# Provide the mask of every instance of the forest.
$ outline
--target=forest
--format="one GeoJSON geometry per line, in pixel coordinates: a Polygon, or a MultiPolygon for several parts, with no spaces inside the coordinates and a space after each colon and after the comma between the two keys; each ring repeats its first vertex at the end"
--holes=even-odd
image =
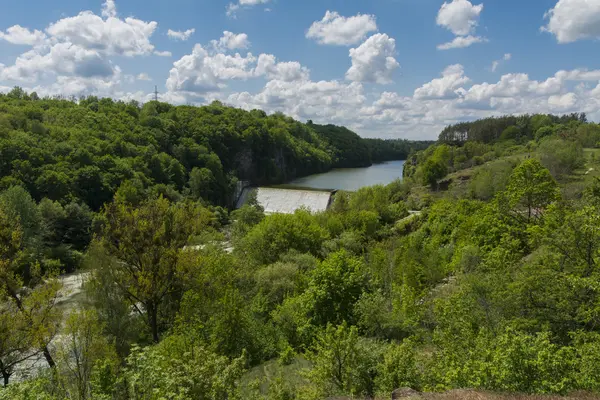
{"type": "Polygon", "coordinates": [[[223,399],[305,400],[330,398],[383,399],[400,387],[430,394],[462,388],[501,393],[591,396],[600,393],[600,128],[581,114],[567,116],[531,115],[489,119],[444,129],[437,143],[363,139],[345,128],[301,123],[282,115],[234,109],[215,103],[205,107],[177,106],[154,102],[143,105],[91,98],[74,102],[44,98],[16,89],[0,98],[0,344],[1,400],[58,399],[146,400],[223,399]],[[364,165],[395,157],[407,159],[402,181],[338,194],[326,212],[266,215],[255,198],[236,211],[230,207],[237,182],[273,183],[335,167],[364,165]],[[75,271],[85,280],[76,301],[65,301],[64,273],[75,271]]]}

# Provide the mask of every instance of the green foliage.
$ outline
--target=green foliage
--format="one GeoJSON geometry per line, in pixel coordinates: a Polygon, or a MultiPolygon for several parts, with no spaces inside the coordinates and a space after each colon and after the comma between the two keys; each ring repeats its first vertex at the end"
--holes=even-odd
{"type": "Polygon", "coordinates": [[[125,373],[129,398],[139,400],[149,400],[170,399],[174,400],[195,399],[208,399],[212,400],[229,399],[242,399],[236,385],[244,370],[244,360],[242,356],[231,361],[208,350],[186,336],[170,336],[157,345],[143,349],[135,347],[128,359],[128,367],[125,373]]]}
{"type": "Polygon", "coordinates": [[[469,183],[469,192],[473,198],[486,201],[493,199],[496,194],[505,190],[508,184],[509,178],[515,166],[514,164],[508,161],[498,160],[478,169],[469,183]]]}
{"type": "Polygon", "coordinates": [[[167,200],[162,197],[144,202],[138,209],[126,204],[114,203],[107,206],[105,213],[105,221],[100,242],[107,254],[114,258],[115,262],[106,264],[108,276],[112,277],[112,284],[117,285],[124,296],[146,319],[155,343],[159,341],[159,314],[161,306],[177,286],[177,269],[179,258],[183,248],[193,234],[210,225],[212,214],[203,208],[191,203],[172,204],[167,200]],[[143,307],[143,311],[137,306],[139,302],[143,307]]]}
{"type": "Polygon", "coordinates": [[[556,138],[554,139],[550,138],[541,142],[538,151],[542,163],[551,173],[557,179],[573,173],[576,170],[583,167],[585,162],[583,150],[582,146],[578,142],[556,138]]]}
{"type": "Polygon", "coordinates": [[[311,272],[308,289],[305,295],[312,321],[317,325],[340,324],[345,321],[351,323],[355,322],[356,318],[354,307],[363,292],[368,290],[368,281],[362,261],[358,258],[350,256],[347,252],[341,251],[330,255],[311,272]]]}
{"type": "Polygon", "coordinates": [[[359,337],[357,329],[344,324],[338,326],[328,325],[323,333],[318,336],[311,350],[308,354],[308,359],[315,365],[309,373],[309,379],[316,388],[317,398],[324,398],[332,395],[345,394],[360,396],[373,397],[376,391],[375,382],[377,375],[377,367],[382,354],[382,349],[379,344],[359,337]]]}
{"type": "Polygon", "coordinates": [[[301,210],[292,215],[277,214],[266,217],[248,233],[241,244],[242,249],[249,259],[259,264],[268,264],[276,262],[282,254],[292,249],[317,255],[320,250],[322,241],[328,237],[328,232],[321,227],[309,212],[301,210]]]}
{"type": "Polygon", "coordinates": [[[548,171],[537,159],[528,159],[515,168],[510,177],[506,193],[507,197],[508,207],[519,215],[523,215],[528,221],[539,216],[542,210],[559,198],[559,193],[557,184],[548,171]]]}

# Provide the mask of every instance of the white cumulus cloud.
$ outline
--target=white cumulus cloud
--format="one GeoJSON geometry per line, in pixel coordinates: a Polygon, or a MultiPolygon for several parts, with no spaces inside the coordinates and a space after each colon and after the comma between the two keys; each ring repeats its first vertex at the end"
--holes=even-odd
{"type": "Polygon", "coordinates": [[[469,0],[453,0],[450,2],[444,2],[439,11],[437,17],[437,24],[448,29],[457,36],[465,36],[471,34],[477,26],[480,15],[483,10],[483,4],[473,5],[469,0]]]}
{"type": "Polygon", "coordinates": [[[442,73],[442,77],[440,78],[434,79],[415,90],[414,95],[415,99],[449,99],[459,97],[457,90],[466,84],[470,82],[470,80],[464,73],[464,67],[458,63],[447,67],[442,73]]]}
{"type": "Polygon", "coordinates": [[[364,40],[369,32],[377,31],[376,17],[372,15],[360,14],[350,17],[345,17],[336,12],[327,11],[324,17],[321,21],[315,21],[308,30],[306,34],[307,38],[317,40],[319,44],[334,45],[352,45],[364,40]]]}
{"type": "Polygon", "coordinates": [[[304,81],[309,79],[309,70],[298,62],[277,62],[275,55],[265,54],[261,54],[258,58],[257,65],[255,69],[255,76],[265,76],[269,79],[278,80],[286,82],[299,81],[304,81]]]}
{"type": "Polygon", "coordinates": [[[395,57],[396,53],[395,40],[386,34],[375,34],[368,39],[357,48],[352,48],[349,53],[352,63],[352,65],[345,75],[348,80],[359,82],[371,82],[383,84],[392,82],[392,73],[400,66],[395,57]]]}
{"type": "Polygon", "coordinates": [[[114,0],[106,0],[102,7],[102,16],[106,18],[113,18],[117,16],[117,14],[116,5],[114,0]]]}
{"type": "Polygon", "coordinates": [[[600,1],[594,0],[559,0],[554,8],[550,9],[545,15],[548,20],[548,24],[541,29],[554,34],[559,43],[569,43],[583,39],[600,39],[600,1]]]}
{"type": "Polygon", "coordinates": [[[465,48],[477,43],[482,43],[487,42],[487,39],[482,37],[469,35],[470,36],[459,36],[455,37],[452,41],[442,44],[441,44],[436,47],[440,50],[446,50],[458,48],[465,48]]]}
{"type": "Polygon", "coordinates": [[[473,5],[469,0],[453,0],[450,2],[444,2],[438,13],[436,21],[438,25],[447,29],[457,36],[452,41],[436,46],[440,50],[445,50],[468,47],[476,43],[481,43],[489,41],[486,38],[474,35],[475,30],[478,25],[480,15],[483,10],[483,4],[473,5]]]}
{"type": "Polygon", "coordinates": [[[189,39],[195,32],[194,28],[183,31],[177,31],[169,29],[167,33],[168,37],[174,40],[185,41],[189,39]]]}
{"type": "Polygon", "coordinates": [[[245,57],[238,54],[232,56],[220,53],[212,55],[205,49],[201,45],[197,44],[194,48],[192,54],[186,55],[174,63],[167,80],[167,87],[169,91],[175,92],[179,91],[203,94],[225,87],[225,81],[233,79],[248,79],[254,75],[253,66],[257,59],[250,53],[245,57]]]}
{"type": "Polygon", "coordinates": [[[64,18],[50,25],[46,30],[54,41],[68,42],[86,48],[98,50],[108,54],[115,55],[133,56],[151,54],[154,50],[154,46],[150,40],[157,27],[157,22],[147,22],[130,17],[123,20],[114,17],[110,17],[105,20],[89,11],[84,11],[76,16],[64,18]]]}
{"type": "Polygon", "coordinates": [[[212,40],[211,43],[214,48],[219,51],[231,50],[240,49],[246,49],[250,47],[250,42],[248,39],[248,35],[244,33],[236,34],[228,31],[224,31],[222,37],[218,40],[212,40]]]}
{"type": "Polygon", "coordinates": [[[16,45],[31,45],[29,46],[37,45],[42,43],[47,39],[46,35],[42,32],[38,30],[29,31],[30,30],[19,25],[15,25],[10,27],[4,32],[0,31],[0,39],[16,45]]]}
{"type": "Polygon", "coordinates": [[[270,0],[239,0],[239,3],[229,3],[226,8],[226,15],[231,18],[236,18],[236,13],[243,7],[250,7],[255,6],[261,4],[265,4],[270,2],[270,0]]]}

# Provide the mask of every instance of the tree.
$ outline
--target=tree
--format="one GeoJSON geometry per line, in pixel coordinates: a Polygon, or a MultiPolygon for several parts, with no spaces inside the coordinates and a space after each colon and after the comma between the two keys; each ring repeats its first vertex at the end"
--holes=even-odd
{"type": "Polygon", "coordinates": [[[98,321],[98,316],[94,310],[77,310],[70,314],[65,323],[62,340],[57,345],[58,361],[61,374],[62,385],[66,393],[65,397],[81,400],[92,399],[94,390],[93,384],[95,368],[101,366],[106,361],[115,369],[118,362],[113,350],[106,337],[102,336],[102,327],[98,321]]]}
{"type": "Polygon", "coordinates": [[[345,321],[352,323],[355,319],[354,307],[364,291],[368,289],[366,276],[364,272],[365,268],[360,258],[350,256],[346,251],[342,250],[327,257],[311,274],[308,288],[305,293],[310,309],[310,315],[316,325],[325,325],[329,323],[340,324],[345,321]]]}
{"type": "MultiPolygon", "coordinates": [[[[33,348],[29,350],[42,352],[48,364],[52,369],[56,365],[48,346],[57,333],[58,327],[58,322],[61,318],[61,313],[56,307],[58,292],[61,286],[57,279],[51,274],[42,275],[38,264],[32,265],[25,277],[20,270],[21,261],[23,257],[23,235],[19,224],[9,218],[0,207],[0,298],[9,312],[13,310],[12,316],[19,319],[23,323],[26,337],[21,340],[33,348]]],[[[4,374],[5,381],[8,378],[4,374]]],[[[21,342],[20,338],[17,342],[21,342]]]]}
{"type": "Polygon", "coordinates": [[[447,172],[447,167],[443,162],[438,160],[428,159],[425,163],[422,168],[423,178],[423,184],[428,185],[435,189],[439,180],[446,176],[447,172]]]}
{"type": "Polygon", "coordinates": [[[232,360],[214,353],[204,347],[190,335],[171,335],[159,344],[142,349],[135,347],[128,359],[128,367],[125,375],[128,386],[128,398],[137,400],[178,399],[217,400],[227,399],[232,400],[241,399],[238,387],[238,383],[244,372],[244,356],[232,360]]]}
{"type": "Polygon", "coordinates": [[[27,325],[23,319],[19,317],[19,310],[12,304],[8,302],[4,298],[0,298],[2,301],[0,308],[0,370],[3,380],[3,385],[7,386],[16,366],[22,362],[36,355],[35,351],[31,351],[32,347],[31,338],[27,330],[27,325]]]}
{"type": "Polygon", "coordinates": [[[525,216],[528,221],[540,215],[545,207],[558,199],[560,195],[557,184],[548,171],[537,159],[529,159],[524,161],[518,166],[514,170],[510,177],[506,193],[509,208],[518,215],[522,215],[522,210],[525,209],[525,216]]]}
{"type": "Polygon", "coordinates": [[[101,243],[107,253],[117,261],[107,265],[113,283],[117,285],[137,312],[145,316],[154,341],[158,343],[160,330],[159,309],[167,297],[175,292],[178,279],[177,267],[182,250],[192,235],[208,224],[210,217],[208,211],[192,203],[172,204],[162,197],[144,202],[139,208],[117,202],[107,205],[105,212],[105,223],[101,238],[101,243]]]}
{"type": "Polygon", "coordinates": [[[541,143],[538,149],[541,162],[551,173],[557,179],[569,174],[573,173],[576,169],[581,168],[585,165],[585,159],[582,146],[578,142],[570,140],[563,140],[556,138],[549,138],[541,143]]]}
{"type": "Polygon", "coordinates": [[[375,394],[375,381],[378,372],[377,367],[382,355],[380,347],[375,343],[359,337],[356,327],[350,327],[344,323],[338,326],[328,325],[324,332],[317,337],[307,357],[313,364],[313,368],[309,373],[309,379],[316,387],[319,398],[325,398],[332,395],[349,394],[356,396],[366,396],[372,399],[375,394]]]}

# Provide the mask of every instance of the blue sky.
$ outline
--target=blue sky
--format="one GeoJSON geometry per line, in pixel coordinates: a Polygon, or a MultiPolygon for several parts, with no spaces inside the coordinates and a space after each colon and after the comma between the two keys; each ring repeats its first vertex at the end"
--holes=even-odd
{"type": "Polygon", "coordinates": [[[539,112],[565,113],[585,111],[593,120],[600,120],[600,60],[597,56],[600,34],[600,0],[489,0],[485,1],[444,0],[236,0],[232,2],[215,0],[65,0],[55,2],[37,0],[8,3],[0,16],[0,92],[17,85],[44,95],[84,96],[92,94],[126,100],[148,101],[156,84],[164,102],[202,104],[215,100],[247,109],[259,108],[269,112],[281,111],[298,119],[347,125],[363,136],[420,138],[434,138],[446,124],[493,115],[539,112]]]}

